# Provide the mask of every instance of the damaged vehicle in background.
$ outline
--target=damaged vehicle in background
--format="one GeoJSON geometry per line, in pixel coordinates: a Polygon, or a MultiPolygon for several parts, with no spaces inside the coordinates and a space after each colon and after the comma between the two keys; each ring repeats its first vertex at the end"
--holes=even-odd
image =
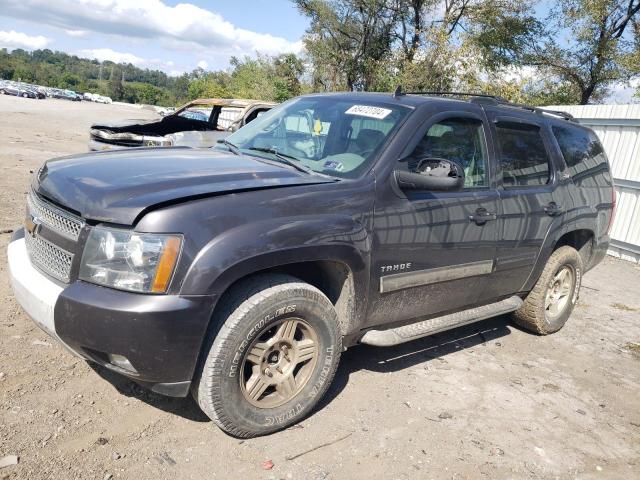
{"type": "Polygon", "coordinates": [[[138,147],[165,147],[169,146],[212,147],[220,140],[256,118],[276,105],[275,103],[255,100],[235,99],[197,99],[183,106],[174,113],[164,116],[161,120],[147,122],[118,124],[94,124],[90,130],[89,148],[94,151],[138,147]]]}

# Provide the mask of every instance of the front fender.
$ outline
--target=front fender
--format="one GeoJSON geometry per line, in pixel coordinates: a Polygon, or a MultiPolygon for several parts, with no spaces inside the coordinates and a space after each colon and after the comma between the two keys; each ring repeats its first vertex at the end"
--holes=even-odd
{"type": "Polygon", "coordinates": [[[313,218],[301,217],[268,220],[241,225],[220,234],[210,241],[198,254],[189,269],[182,284],[181,295],[204,295],[221,294],[234,282],[249,274],[277,266],[310,261],[329,260],[344,263],[352,272],[357,295],[366,294],[368,286],[371,245],[369,234],[363,226],[349,216],[321,215],[313,218]]]}

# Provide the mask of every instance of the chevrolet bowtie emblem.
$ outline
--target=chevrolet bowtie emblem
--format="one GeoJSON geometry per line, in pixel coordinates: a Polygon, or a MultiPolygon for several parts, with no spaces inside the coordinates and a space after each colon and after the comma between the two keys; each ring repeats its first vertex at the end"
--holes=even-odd
{"type": "Polygon", "coordinates": [[[30,214],[25,221],[25,226],[26,230],[31,236],[35,236],[39,231],[41,226],[41,222],[39,218],[30,214]]]}

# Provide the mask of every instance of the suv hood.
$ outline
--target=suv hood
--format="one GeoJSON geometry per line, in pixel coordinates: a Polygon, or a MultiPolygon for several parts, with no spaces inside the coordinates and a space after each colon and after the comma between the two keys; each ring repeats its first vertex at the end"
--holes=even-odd
{"type": "Polygon", "coordinates": [[[161,204],[196,198],[240,191],[333,182],[333,180],[304,174],[284,165],[263,163],[250,156],[239,156],[211,149],[199,150],[178,147],[174,148],[124,150],[77,155],[47,161],[38,173],[34,187],[38,193],[63,206],[80,213],[82,217],[93,220],[121,224],[132,225],[143,212],[161,204]]]}

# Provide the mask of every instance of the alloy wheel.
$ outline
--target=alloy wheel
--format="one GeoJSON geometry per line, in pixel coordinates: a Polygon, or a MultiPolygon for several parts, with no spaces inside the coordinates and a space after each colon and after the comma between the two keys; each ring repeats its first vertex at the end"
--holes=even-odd
{"type": "Polygon", "coordinates": [[[575,274],[573,269],[569,265],[565,265],[556,273],[547,289],[545,300],[545,314],[548,319],[555,319],[563,313],[571,297],[575,280],[575,274]]]}
{"type": "Polygon", "coordinates": [[[246,400],[253,405],[260,408],[274,408],[284,404],[296,396],[306,385],[314,369],[318,355],[318,337],[313,327],[300,318],[288,318],[266,328],[258,335],[256,340],[245,353],[241,369],[240,382],[242,392],[246,400]]]}

